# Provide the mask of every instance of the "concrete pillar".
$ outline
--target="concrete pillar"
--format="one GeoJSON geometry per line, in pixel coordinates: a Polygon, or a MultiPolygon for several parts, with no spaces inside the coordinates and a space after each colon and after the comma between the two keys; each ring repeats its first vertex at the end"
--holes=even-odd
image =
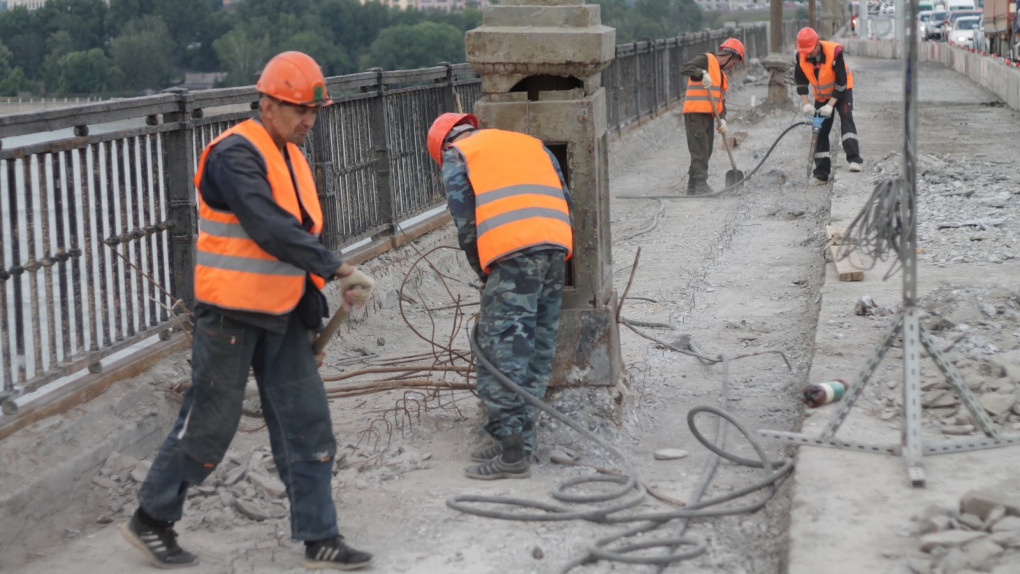
{"type": "Polygon", "coordinates": [[[788,95],[788,91],[785,80],[785,74],[792,66],[792,55],[784,54],[783,19],[783,11],[782,0],[770,0],[769,54],[762,62],[763,66],[768,70],[769,74],[767,103],[780,108],[789,106],[790,101],[788,95]]]}
{"type": "Polygon", "coordinates": [[[484,5],[482,26],[467,32],[465,39],[467,60],[482,78],[483,97],[473,106],[482,128],[497,128],[526,133],[542,140],[558,158],[574,198],[574,257],[569,261],[552,385],[614,385],[622,369],[618,327],[615,321],[617,297],[612,285],[611,246],[609,211],[607,102],[600,75],[615,56],[615,29],[601,25],[600,5],[585,5],[583,0],[503,0],[497,5],[484,5]]]}

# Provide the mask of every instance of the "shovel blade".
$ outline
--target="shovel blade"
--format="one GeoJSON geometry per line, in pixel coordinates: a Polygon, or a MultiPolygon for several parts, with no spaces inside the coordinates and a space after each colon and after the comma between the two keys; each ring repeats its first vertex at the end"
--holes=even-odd
{"type": "Polygon", "coordinates": [[[743,172],[739,170],[728,170],[725,175],[725,183],[726,187],[730,187],[738,184],[742,182],[744,178],[743,172]]]}

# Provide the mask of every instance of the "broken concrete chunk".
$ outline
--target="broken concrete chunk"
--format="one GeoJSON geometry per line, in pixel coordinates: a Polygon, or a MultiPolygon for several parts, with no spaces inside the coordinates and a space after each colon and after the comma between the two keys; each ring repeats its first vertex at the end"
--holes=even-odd
{"type": "Polygon", "coordinates": [[[97,485],[107,489],[111,489],[115,487],[117,483],[110,479],[104,476],[97,475],[92,477],[91,482],[97,485]]]}
{"type": "Polygon", "coordinates": [[[1008,515],[1020,517],[1020,493],[1007,491],[995,488],[986,488],[969,491],[960,498],[960,513],[972,513],[986,519],[994,508],[1000,505],[1004,506],[1008,515]]]}
{"type": "Polygon", "coordinates": [[[254,501],[240,498],[233,501],[233,507],[241,514],[253,520],[260,521],[266,520],[273,517],[268,509],[254,501]]]}
{"type": "Polygon", "coordinates": [[[972,532],[960,530],[948,530],[922,536],[920,540],[921,544],[921,550],[924,552],[930,552],[934,549],[941,547],[947,548],[955,548],[988,535],[981,532],[972,532]]]}
{"type": "Polygon", "coordinates": [[[964,513],[958,517],[958,522],[970,529],[979,531],[983,529],[984,522],[981,517],[974,514],[964,513]]]}
{"type": "Polygon", "coordinates": [[[283,482],[277,478],[253,472],[248,475],[248,479],[252,484],[266,492],[269,495],[276,498],[283,497],[286,493],[286,488],[283,482]]]}
{"type": "Polygon", "coordinates": [[[149,461],[139,461],[131,472],[130,475],[131,479],[138,483],[142,483],[145,479],[148,473],[152,463],[149,461]]]}
{"type": "Polygon", "coordinates": [[[977,400],[986,411],[993,416],[998,416],[1010,410],[1017,401],[1017,396],[1012,394],[1006,394],[991,393],[980,396],[977,400]]]}
{"type": "Polygon", "coordinates": [[[654,456],[655,460],[673,460],[686,457],[689,453],[685,450],[672,448],[666,448],[655,451],[654,456]]]}
{"type": "Polygon", "coordinates": [[[1003,554],[1004,549],[990,540],[985,539],[976,542],[967,549],[967,564],[972,568],[978,569],[997,556],[1003,554]]]}
{"type": "Polygon", "coordinates": [[[990,532],[995,533],[1012,534],[1017,539],[1015,540],[1020,541],[1020,517],[1012,516],[1007,516],[994,522],[991,527],[990,532]]]}

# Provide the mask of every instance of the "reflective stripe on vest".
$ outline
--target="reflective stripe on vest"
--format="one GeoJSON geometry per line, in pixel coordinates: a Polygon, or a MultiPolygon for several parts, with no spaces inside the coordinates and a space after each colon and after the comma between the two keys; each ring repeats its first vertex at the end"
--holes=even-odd
{"type": "MultiPolygon", "coordinates": [[[[702,83],[689,78],[682,111],[684,113],[697,113],[712,114],[712,107],[709,95],[709,91],[705,89],[702,83]]],[[[711,96],[715,99],[716,114],[722,114],[723,103],[728,86],[727,76],[722,71],[718,60],[714,54],[706,53],[708,60],[708,70],[712,80],[711,96]]]]}
{"type": "Polygon", "coordinates": [[[833,97],[836,90],[841,92],[853,87],[853,75],[847,64],[846,66],[847,85],[842,87],[835,86],[836,77],[833,65],[837,48],[842,48],[841,44],[827,41],[820,41],[824,58],[823,63],[816,65],[808,61],[806,57],[800,57],[800,65],[801,69],[812,86],[816,101],[825,101],[833,97]]]}
{"type": "MultiPolygon", "coordinates": [[[[304,293],[306,272],[269,254],[254,242],[233,212],[214,208],[207,204],[199,192],[199,223],[195,275],[195,296],[198,301],[223,308],[281,315],[293,310],[304,293]]],[[[203,151],[194,180],[196,187],[200,189],[205,164],[211,149],[223,139],[234,134],[244,137],[260,152],[266,166],[268,182],[276,202],[300,222],[302,218],[301,206],[312,220],[311,234],[318,235],[322,229],[323,218],[312,172],[303,154],[295,144],[287,143],[287,151],[293,171],[293,177],[284,157],[264,127],[254,120],[247,120],[226,131],[210,143],[203,151]]],[[[311,274],[314,284],[321,289],[326,280],[311,274]]]]}
{"type": "Polygon", "coordinates": [[[531,136],[515,132],[493,129],[477,130],[472,135],[453,144],[466,159],[468,177],[476,198],[475,210],[479,258],[483,270],[488,273],[492,264],[499,259],[532,246],[546,245],[565,248],[568,259],[572,253],[573,245],[568,206],[561,185],[560,178],[541,141],[531,136]]]}

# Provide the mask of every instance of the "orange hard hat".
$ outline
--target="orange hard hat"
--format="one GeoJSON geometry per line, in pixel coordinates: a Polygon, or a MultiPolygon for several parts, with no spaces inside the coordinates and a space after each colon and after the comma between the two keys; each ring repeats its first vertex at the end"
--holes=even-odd
{"type": "Polygon", "coordinates": [[[281,101],[301,106],[312,107],[326,106],[333,103],[328,93],[322,71],[314,59],[304,53],[296,51],[287,51],[274,56],[264,67],[256,85],[256,90],[260,93],[281,101]]]}
{"type": "Polygon", "coordinates": [[[720,51],[725,50],[729,50],[737,54],[742,62],[745,58],[745,49],[743,44],[740,40],[733,38],[729,38],[722,43],[719,47],[720,51]]]}
{"type": "Polygon", "coordinates": [[[473,114],[455,113],[443,113],[433,122],[428,132],[427,139],[427,148],[430,155],[439,166],[442,167],[442,151],[443,145],[453,128],[459,125],[469,125],[476,130],[478,126],[477,118],[473,114]]]}
{"type": "Polygon", "coordinates": [[[797,50],[799,54],[804,55],[810,54],[818,43],[819,38],[817,33],[811,27],[804,27],[798,32],[797,39],[797,50]]]}

